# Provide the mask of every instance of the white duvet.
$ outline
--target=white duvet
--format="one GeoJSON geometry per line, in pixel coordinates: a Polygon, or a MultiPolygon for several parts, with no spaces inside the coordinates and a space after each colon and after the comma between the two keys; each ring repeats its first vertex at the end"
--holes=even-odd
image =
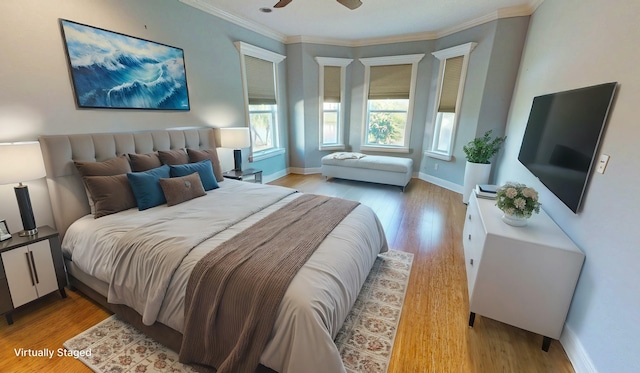
{"type": "MultiPolygon", "coordinates": [[[[107,283],[116,275],[124,271],[114,271],[114,264],[122,255],[118,240],[136,230],[171,227],[172,233],[164,236],[179,240],[188,240],[200,232],[198,224],[215,234],[192,249],[177,266],[175,273],[166,276],[168,285],[159,295],[152,291],[147,300],[141,297],[146,292],[139,289],[119,289],[130,294],[120,294],[118,301],[136,309],[148,324],[158,321],[182,333],[184,320],[184,294],[191,271],[199,259],[222,243],[299,196],[290,189],[229,180],[224,180],[218,189],[207,192],[207,196],[199,198],[171,207],[165,205],[142,211],[133,209],[96,219],[89,215],[76,221],[66,232],[62,246],[64,250],[81,270],[107,283]],[[193,219],[206,213],[207,219],[193,219]]],[[[345,372],[341,358],[333,341],[352,306],[379,252],[387,251],[387,243],[380,223],[370,208],[360,205],[333,230],[294,278],[283,298],[271,338],[262,354],[260,363],[281,373],[292,372],[345,372]]],[[[152,261],[129,264],[127,270],[137,283],[142,284],[163,266],[151,265],[152,261]]]]}

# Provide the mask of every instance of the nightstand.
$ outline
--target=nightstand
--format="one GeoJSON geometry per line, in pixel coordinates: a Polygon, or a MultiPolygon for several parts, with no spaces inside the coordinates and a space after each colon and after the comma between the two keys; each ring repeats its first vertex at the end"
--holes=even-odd
{"type": "Polygon", "coordinates": [[[223,177],[238,180],[244,180],[246,177],[253,176],[253,182],[258,183],[262,183],[262,170],[250,168],[243,170],[231,170],[223,173],[223,177]]]}
{"type": "Polygon", "coordinates": [[[0,243],[0,314],[4,314],[9,325],[13,324],[12,311],[18,307],[55,291],[59,291],[62,297],[66,299],[66,293],[64,288],[67,284],[59,235],[57,231],[48,226],[40,226],[36,235],[28,237],[21,237],[16,234],[10,239],[0,243]]]}

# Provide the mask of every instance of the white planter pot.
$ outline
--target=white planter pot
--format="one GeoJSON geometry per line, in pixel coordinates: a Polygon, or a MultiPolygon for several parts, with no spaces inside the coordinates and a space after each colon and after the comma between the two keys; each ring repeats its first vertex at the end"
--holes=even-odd
{"type": "Polygon", "coordinates": [[[502,221],[509,225],[518,227],[522,227],[527,225],[529,217],[522,217],[513,215],[509,215],[505,213],[503,213],[502,217],[502,221]]]}
{"type": "Polygon", "coordinates": [[[488,184],[491,170],[491,164],[472,163],[468,161],[466,163],[464,178],[463,199],[463,203],[467,204],[469,200],[470,196],[474,189],[477,184],[488,184]]]}

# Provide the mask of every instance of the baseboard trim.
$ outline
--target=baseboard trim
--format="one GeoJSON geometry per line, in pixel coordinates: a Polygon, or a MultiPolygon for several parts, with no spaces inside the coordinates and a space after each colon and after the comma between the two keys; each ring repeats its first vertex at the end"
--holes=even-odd
{"type": "Polygon", "coordinates": [[[267,175],[263,175],[263,183],[267,183],[276,180],[285,176],[289,173],[286,169],[285,169],[278,171],[278,172],[267,175]]]}
{"type": "Polygon", "coordinates": [[[446,180],[442,179],[420,172],[419,175],[419,179],[436,185],[452,191],[458,193],[463,194],[463,186],[451,182],[446,180]]]}
{"type": "Polygon", "coordinates": [[[576,373],[598,373],[582,344],[573,331],[566,325],[566,323],[560,338],[560,342],[564,349],[576,373]]]}
{"type": "Polygon", "coordinates": [[[321,173],[321,167],[309,168],[289,167],[288,169],[288,173],[299,174],[304,175],[317,174],[321,173]]]}

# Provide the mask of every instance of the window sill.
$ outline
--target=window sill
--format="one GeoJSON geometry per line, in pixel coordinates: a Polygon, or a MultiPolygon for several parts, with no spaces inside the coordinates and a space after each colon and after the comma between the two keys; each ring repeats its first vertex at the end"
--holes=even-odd
{"type": "Polygon", "coordinates": [[[424,155],[429,157],[438,159],[446,161],[451,161],[452,157],[452,155],[443,153],[430,151],[426,151],[425,153],[424,151],[424,155]]]}
{"type": "Polygon", "coordinates": [[[409,153],[409,148],[407,147],[393,146],[382,146],[366,145],[360,147],[360,151],[366,151],[383,152],[404,153],[409,153]]]}
{"type": "Polygon", "coordinates": [[[345,150],[345,148],[346,148],[344,144],[336,144],[334,145],[320,145],[319,149],[320,151],[337,150],[345,150]]]}
{"type": "Polygon", "coordinates": [[[259,161],[273,157],[280,155],[285,154],[286,150],[283,148],[273,148],[275,149],[264,150],[266,151],[255,152],[253,155],[253,162],[259,161]]]}

